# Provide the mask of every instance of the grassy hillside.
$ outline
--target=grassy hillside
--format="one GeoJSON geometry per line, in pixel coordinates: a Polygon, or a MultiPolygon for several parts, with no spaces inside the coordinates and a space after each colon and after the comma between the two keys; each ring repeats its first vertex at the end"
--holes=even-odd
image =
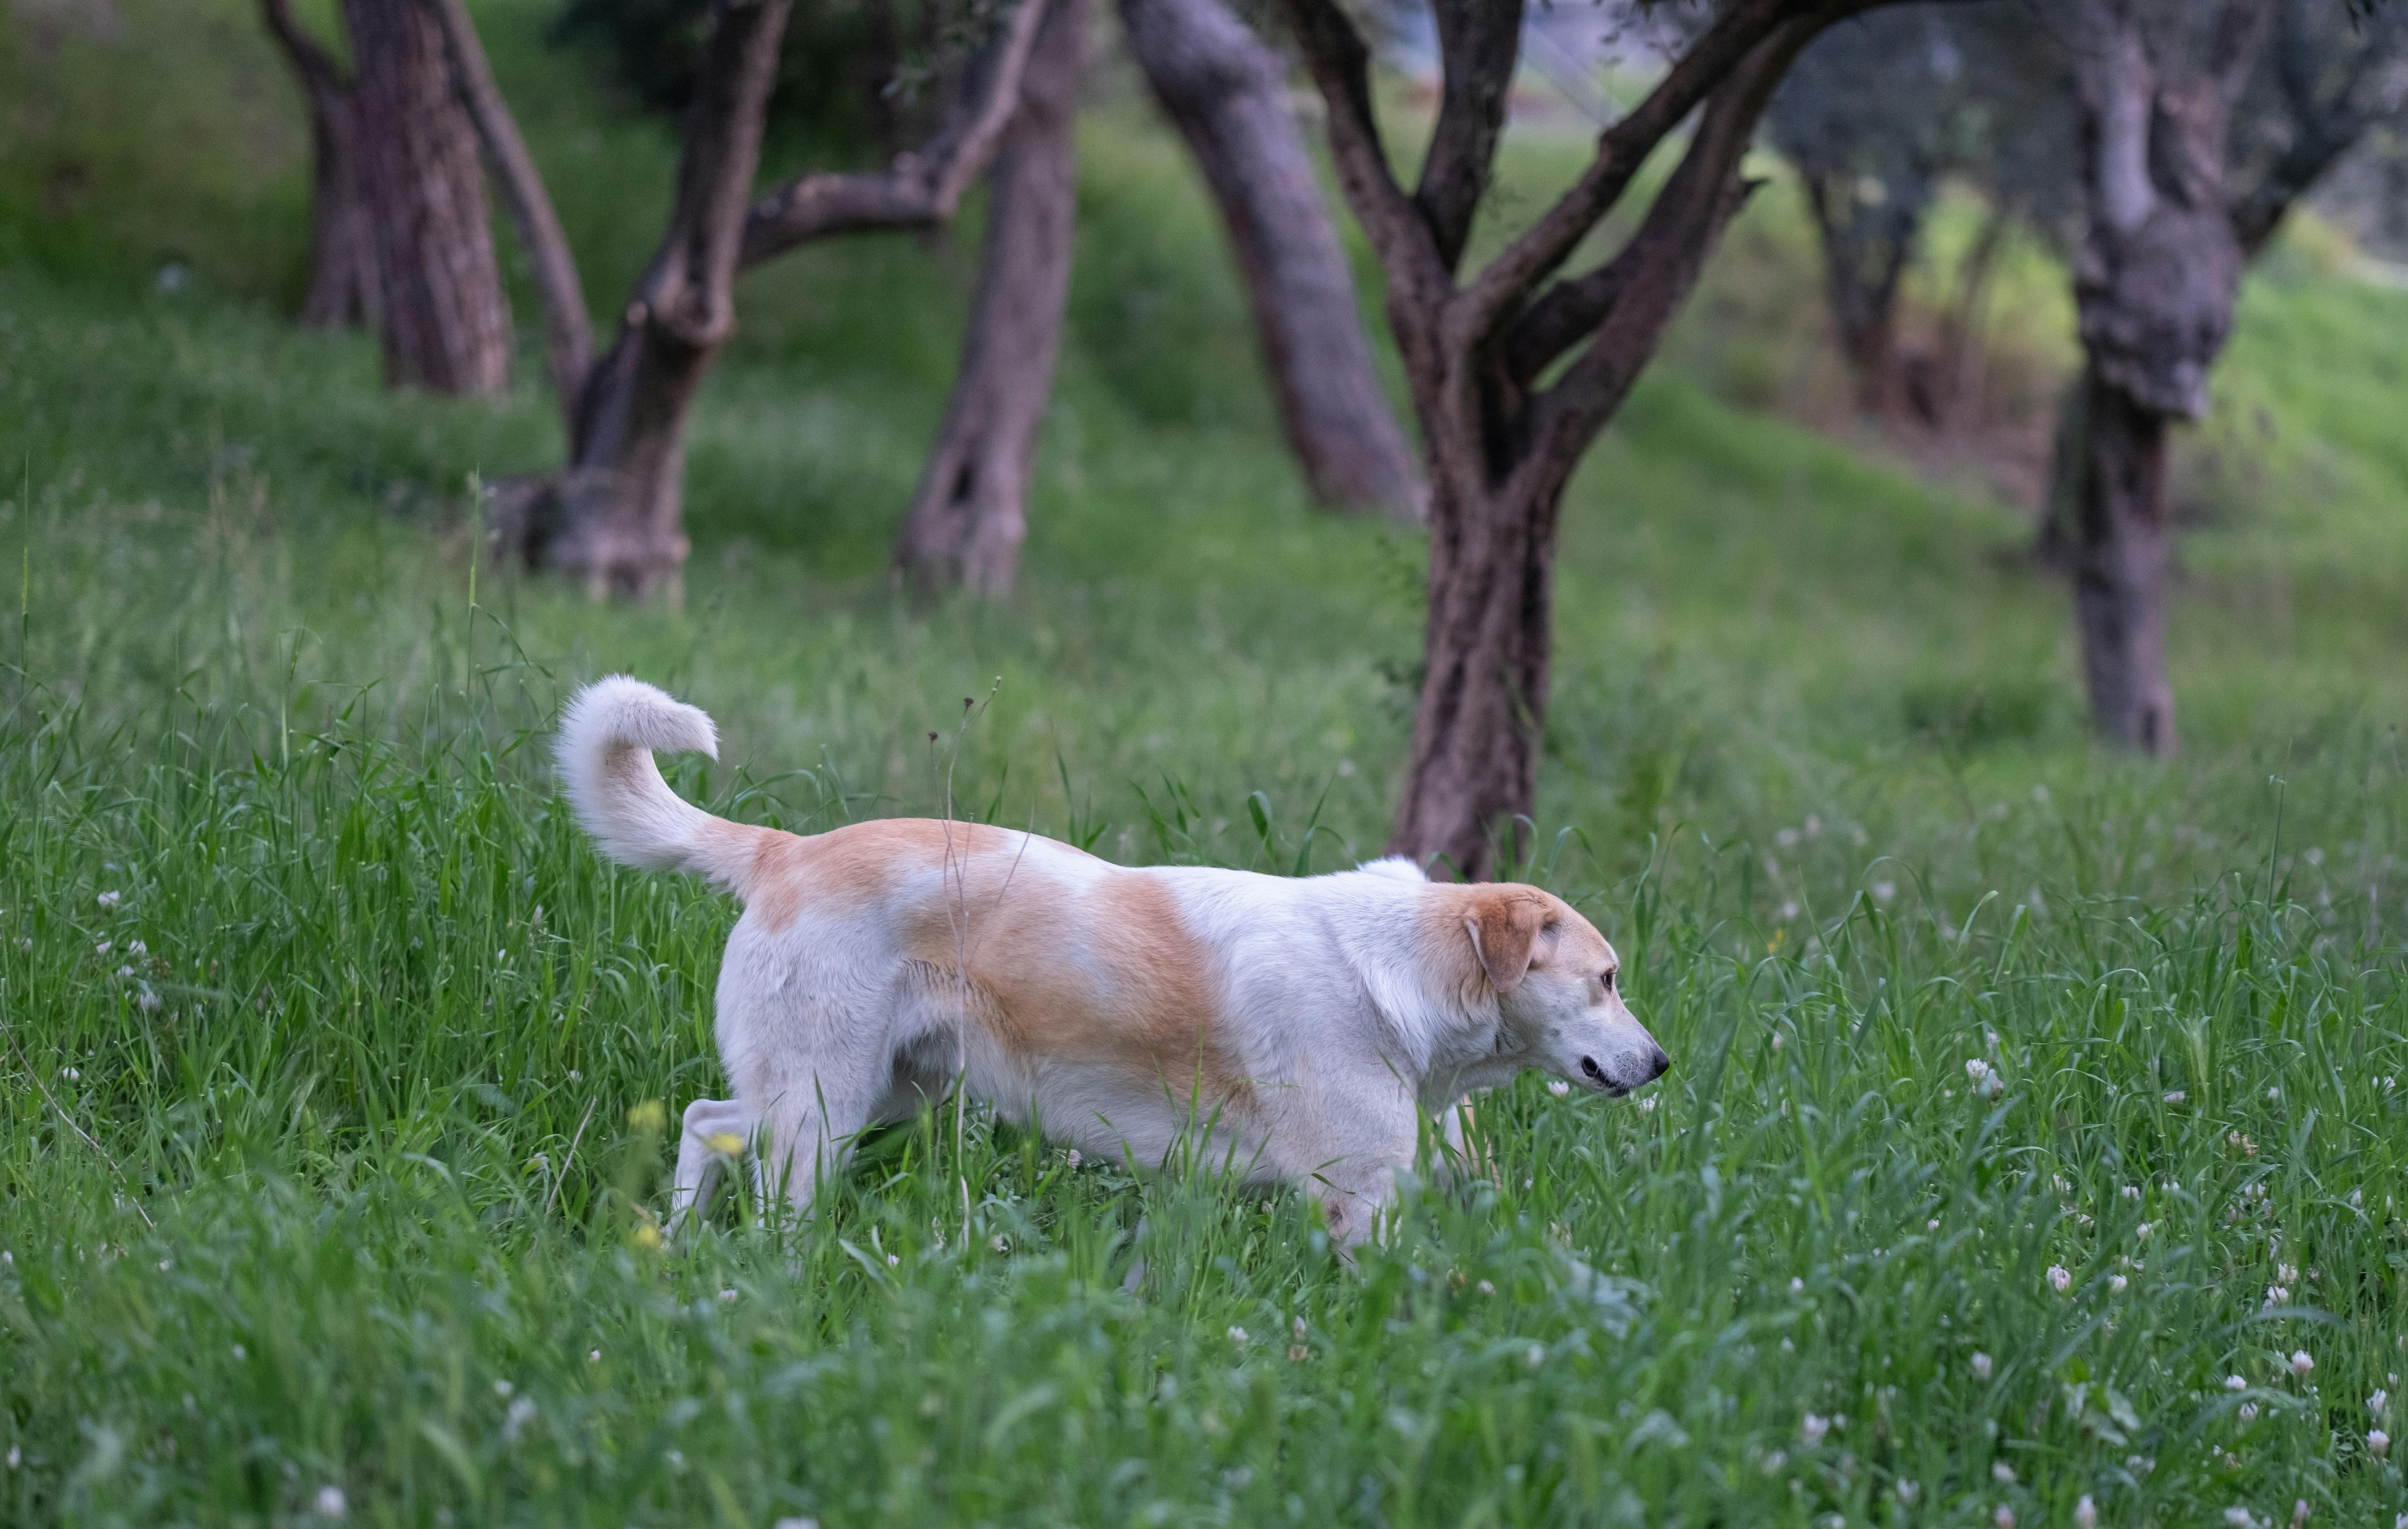
{"type": "MultiPolygon", "coordinates": [[[[1556,675],[1533,866],[1608,930],[1675,1070],[1642,1100],[1602,1108],[1524,1082],[1492,1101],[1493,1181],[1409,1194],[1396,1236],[1342,1273],[1297,1195],[1241,1191],[1191,1164],[1132,1178],[970,1116],[887,1132],[809,1228],[748,1231],[734,1205],[691,1248],[655,1247],[670,1111],[720,1089],[709,1002],[733,906],[690,884],[606,867],[564,818],[540,760],[559,700],[582,678],[629,669],[711,710],[727,766],[672,773],[720,812],[798,829],[948,806],[1123,859],[1325,871],[1377,850],[1401,761],[1419,624],[1416,538],[1309,512],[1271,425],[1210,213],[1171,143],[1110,76],[1082,137],[1080,267],[1021,594],[1002,605],[907,603],[886,587],[884,548],[943,398],[972,244],[869,241],[812,252],[747,283],[741,339],[697,412],[685,609],[603,609],[478,562],[464,482],[552,460],[557,428],[534,379],[498,406],[384,395],[366,339],[294,334],[278,318],[301,258],[292,103],[233,0],[118,0],[118,36],[42,36],[20,0],[0,28],[0,1506],[29,1522],[1028,1523],[2068,1523],[2088,1495],[2105,1523],[2377,1522],[2408,1507],[2397,1462],[2408,1318],[2408,1000],[2401,996],[2408,467],[2396,439],[2408,301],[2286,258],[2254,282],[2190,482],[2214,518],[2189,537],[2173,645],[2187,753],[2167,767],[2105,757],[2084,740],[2063,591],[2015,564],[2023,516],[1742,407],[1751,377],[1811,375],[1814,280],[1789,205],[1760,196],[1676,343],[1578,478],[1565,517],[1556,675]],[[40,201],[63,147],[110,168],[72,206],[40,201]]],[[[658,124],[599,110],[527,3],[480,10],[600,296],[620,289],[649,243],[671,150],[658,124]]],[[[2036,269],[2000,288],[2043,354],[2061,318],[2036,269]]],[[[1532,132],[1510,163],[1535,185],[1566,150],[1532,132]]]]}

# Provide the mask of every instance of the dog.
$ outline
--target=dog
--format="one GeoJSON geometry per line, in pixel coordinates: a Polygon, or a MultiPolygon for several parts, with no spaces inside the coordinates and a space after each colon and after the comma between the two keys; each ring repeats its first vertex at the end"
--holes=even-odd
{"type": "Polygon", "coordinates": [[[1257,1183],[1289,1182],[1318,1197],[1326,1227],[1342,1249],[1369,1234],[1429,1129],[1463,1151],[1459,1103],[1533,1066],[1590,1093],[1617,1097],[1661,1075],[1670,1059],[1623,1002],[1615,950],[1564,901],[1528,885],[1438,885],[1403,858],[1304,879],[1199,867],[1125,868],[1035,834],[949,820],[873,819],[809,837],[717,818],[678,797],[658,772],[654,751],[718,754],[712,720],[642,681],[616,675],[583,688],[565,712],[556,756],[574,815],[608,856],[635,867],[694,873],[743,902],[717,983],[716,1035],[735,1100],[696,1100],[684,1110],[670,1231],[710,1197],[725,1163],[751,1148],[765,1204],[777,1192],[799,1214],[868,1126],[910,1118],[960,1080],[969,1096],[1082,1151],[1152,1168],[1183,1140],[1257,1183]]]}

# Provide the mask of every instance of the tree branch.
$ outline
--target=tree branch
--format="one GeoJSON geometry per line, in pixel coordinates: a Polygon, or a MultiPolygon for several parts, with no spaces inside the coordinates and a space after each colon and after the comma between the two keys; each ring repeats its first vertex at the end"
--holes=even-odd
{"type": "Polygon", "coordinates": [[[1427,222],[1392,177],[1379,132],[1369,85],[1369,52],[1354,25],[1331,0],[1284,0],[1283,7],[1309,70],[1327,108],[1327,135],[1342,192],[1383,263],[1392,292],[1392,314],[1399,310],[1393,297],[1407,297],[1405,310],[1419,312],[1441,301],[1453,283],[1427,222]]]}
{"type": "Polygon", "coordinates": [[[1807,23],[1809,36],[1842,16],[1869,7],[1878,0],[1740,0],[1726,9],[1636,108],[1599,136],[1596,156],[1573,186],[1466,286],[1447,319],[1450,339],[1470,350],[1485,343],[1538,281],[1560,266],[1627,190],[1632,178],[1659,143],[1759,44],[1784,24],[1807,23]]]}
{"type": "Polygon", "coordinates": [[[319,91],[341,92],[349,86],[343,72],[331,52],[297,22],[291,11],[289,0],[263,0],[263,10],[267,26],[286,53],[314,102],[319,91]]]}
{"type": "Polygon", "coordinates": [[[1844,7],[1823,5],[1773,29],[1742,56],[1709,101],[1687,150],[1630,241],[1611,266],[1621,267],[1594,339],[1560,380],[1534,401],[1533,446],[1524,469],[1566,475],[1636,382],[1721,232],[1754,188],[1736,174],[1770,97],[1795,55],[1844,7]]]}
{"type": "Polygon", "coordinates": [[[901,153],[884,172],[863,174],[826,172],[797,177],[753,201],[746,216],[738,266],[747,269],[802,243],[842,233],[928,227],[948,222],[969,187],[994,160],[1019,101],[1021,79],[1046,7],[1045,0],[1021,0],[979,73],[984,77],[977,99],[950,122],[921,151],[901,153]]]}
{"type": "Polygon", "coordinates": [[[1442,100],[1413,200],[1430,229],[1440,262],[1451,274],[1459,264],[1480,201],[1488,185],[1500,130],[1507,111],[1518,56],[1524,0],[1437,0],[1433,12],[1442,60],[1442,100]]]}
{"type": "Polygon", "coordinates": [[[549,368],[563,409],[572,417],[593,358],[592,324],[576,265],[539,173],[494,77],[473,24],[460,0],[426,0],[440,25],[453,69],[454,86],[471,117],[521,243],[528,257],[544,314],[549,368]]]}

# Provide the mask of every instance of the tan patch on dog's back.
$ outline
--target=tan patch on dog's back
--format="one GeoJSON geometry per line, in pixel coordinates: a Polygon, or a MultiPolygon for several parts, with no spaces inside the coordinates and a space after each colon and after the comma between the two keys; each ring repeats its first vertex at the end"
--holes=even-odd
{"type": "Polygon", "coordinates": [[[972,1008],[1008,1051],[1025,1057],[1121,1068],[1148,1087],[1168,1086],[1178,1099],[1250,1104],[1252,1089],[1240,1062],[1217,1038],[1221,984],[1209,952],[1188,927],[1168,885],[1142,872],[1116,872],[1084,886],[1071,886],[1042,869],[1024,865],[1013,874],[990,853],[972,860],[965,888],[942,905],[913,908],[906,945],[912,958],[952,978],[966,967],[975,1000],[972,1008]]]}

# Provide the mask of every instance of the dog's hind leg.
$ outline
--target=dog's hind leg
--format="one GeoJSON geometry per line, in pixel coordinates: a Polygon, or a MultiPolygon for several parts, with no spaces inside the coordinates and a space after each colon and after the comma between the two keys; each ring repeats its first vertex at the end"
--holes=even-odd
{"type": "Polygon", "coordinates": [[[672,1187],[671,1211],[667,1226],[668,1235],[675,1236],[693,1214],[706,1212],[720,1185],[726,1163],[743,1155],[750,1146],[754,1125],[752,1116],[738,1100],[695,1100],[684,1110],[677,1170],[672,1187]]]}
{"type": "Polygon", "coordinates": [[[781,1066],[760,1092],[766,1099],[761,1110],[762,1140],[757,1147],[765,1209],[781,1197],[796,1216],[808,1216],[821,1182],[840,1173],[858,1135],[872,1122],[876,1109],[886,1100],[893,1079],[892,1058],[882,1048],[853,1047],[846,1052],[821,1052],[802,1065],[781,1066]]]}

